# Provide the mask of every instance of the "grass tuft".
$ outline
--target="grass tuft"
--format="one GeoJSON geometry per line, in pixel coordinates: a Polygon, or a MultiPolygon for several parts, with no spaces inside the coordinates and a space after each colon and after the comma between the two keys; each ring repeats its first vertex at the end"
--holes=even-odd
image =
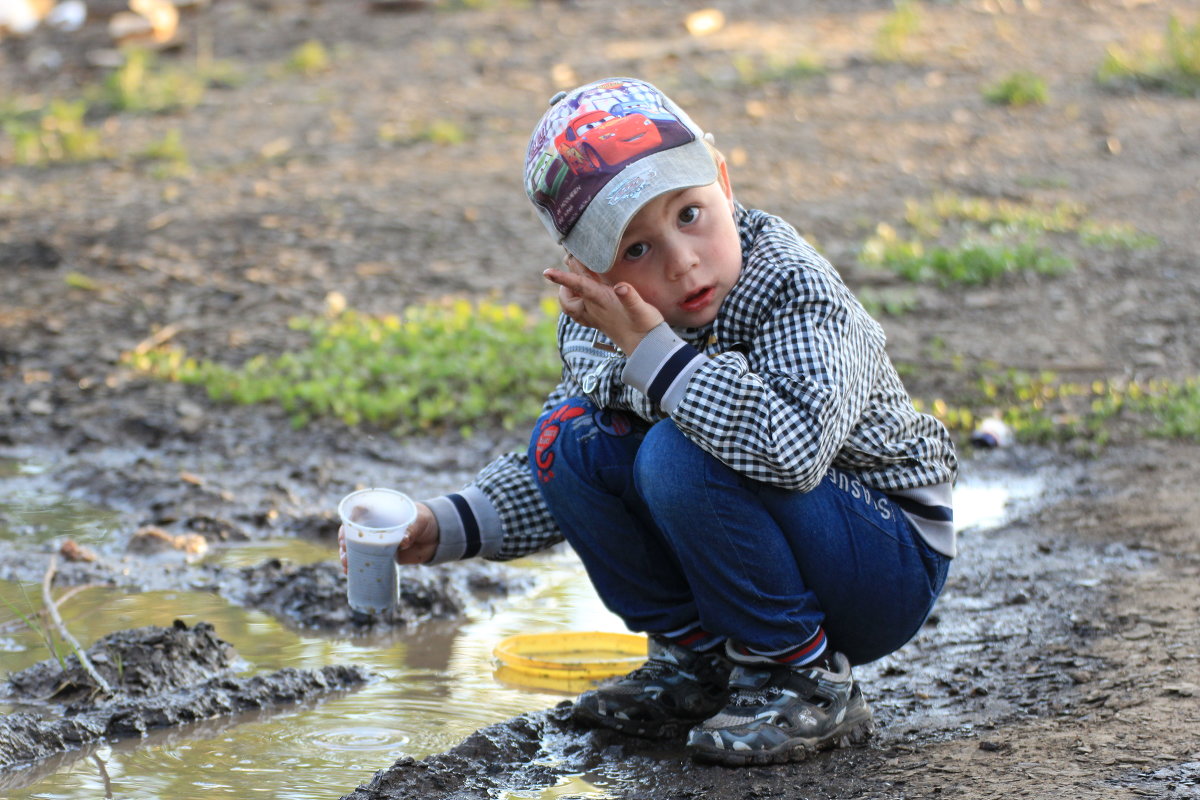
{"type": "Polygon", "coordinates": [[[1049,94],[1045,80],[1034,73],[1018,70],[984,89],[984,98],[993,104],[1014,107],[1021,107],[1033,105],[1045,105],[1049,99],[1049,94]]]}
{"type": "Polygon", "coordinates": [[[181,348],[169,347],[127,354],[125,362],[156,377],[205,387],[212,399],[242,404],[274,403],[286,410],[297,428],[316,418],[335,418],[350,426],[366,423],[399,432],[460,430],[465,436],[479,425],[511,426],[532,419],[541,401],[557,381],[561,368],[554,346],[558,306],[550,300],[534,315],[515,305],[451,300],[408,309],[405,314],[377,317],[341,308],[325,317],[293,319],[291,328],[309,334],[309,347],[298,351],[256,356],[238,367],[190,358],[181,348]]]}
{"type": "Polygon", "coordinates": [[[1089,382],[1064,381],[1052,371],[1034,372],[984,365],[988,371],[978,377],[970,394],[953,402],[940,399],[930,402],[916,401],[916,406],[935,415],[957,434],[969,435],[982,418],[993,415],[1000,417],[1021,441],[1041,443],[1082,439],[1103,445],[1109,442],[1119,427],[1132,425],[1138,431],[1151,436],[1200,441],[1200,377],[1181,381],[1157,380],[1139,382],[1122,379],[1099,379],[1089,382]]]}
{"type": "Polygon", "coordinates": [[[921,26],[921,15],[920,4],[914,0],[896,0],[894,9],[885,19],[876,33],[874,45],[874,55],[877,60],[885,62],[896,62],[910,60],[909,46],[911,38],[918,32],[921,26]]]}
{"type": "Polygon", "coordinates": [[[1132,52],[1115,45],[1110,47],[1096,73],[1097,81],[1113,89],[1132,85],[1174,92],[1181,95],[1200,96],[1200,20],[1188,27],[1172,15],[1161,41],[1132,52]]]}
{"type": "Polygon", "coordinates": [[[12,143],[11,161],[17,165],[34,166],[92,161],[107,157],[108,153],[103,144],[100,131],[86,125],[85,118],[88,110],[87,103],[82,100],[70,101],[54,99],[45,108],[31,111],[7,112],[0,114],[4,131],[12,143]]]}
{"type": "Polygon", "coordinates": [[[308,77],[327,71],[330,67],[331,61],[328,51],[322,43],[316,40],[308,40],[295,48],[290,55],[285,64],[285,69],[289,72],[308,77]]]}
{"type": "Polygon", "coordinates": [[[931,282],[941,286],[990,284],[1011,273],[1058,275],[1076,268],[1072,260],[1052,249],[1053,236],[1073,235],[1086,247],[1134,249],[1157,246],[1157,241],[1126,224],[1098,222],[1087,218],[1082,206],[1070,203],[1044,206],[939,193],[926,203],[907,201],[904,223],[911,235],[882,222],[860,248],[859,260],[863,265],[889,270],[911,282],[931,282]]]}
{"type": "Polygon", "coordinates": [[[206,90],[206,80],[194,71],[160,64],[154,54],[144,50],[133,49],[126,52],[126,62],[110,74],[95,95],[98,102],[118,112],[166,113],[189,109],[199,104],[206,90]]]}

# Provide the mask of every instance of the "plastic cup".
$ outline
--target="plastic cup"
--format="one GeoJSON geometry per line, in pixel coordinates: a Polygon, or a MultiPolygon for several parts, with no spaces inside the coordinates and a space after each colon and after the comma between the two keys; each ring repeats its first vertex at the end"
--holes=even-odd
{"type": "Polygon", "coordinates": [[[344,528],[348,568],[347,596],[350,607],[359,613],[376,614],[385,612],[395,606],[400,586],[393,554],[417,515],[416,505],[408,496],[396,490],[373,488],[353,492],[343,498],[337,509],[344,528]]]}

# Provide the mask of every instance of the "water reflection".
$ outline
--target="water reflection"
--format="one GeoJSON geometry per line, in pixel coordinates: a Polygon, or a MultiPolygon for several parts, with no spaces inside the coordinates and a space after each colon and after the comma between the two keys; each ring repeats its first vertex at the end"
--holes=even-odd
{"type": "MultiPolygon", "coordinates": [[[[558,556],[530,561],[528,566],[545,574],[547,589],[485,619],[428,624],[411,633],[392,632],[367,638],[326,638],[289,629],[268,615],[235,607],[213,595],[184,592],[126,593],[97,586],[78,593],[61,607],[65,622],[80,641],[89,643],[111,631],[145,625],[169,625],[177,617],[191,625],[202,620],[213,623],[219,636],[235,645],[250,672],[338,663],[360,663],[383,676],[360,690],[326,698],[312,705],[219,720],[69,754],[6,777],[5,796],[18,800],[37,798],[90,798],[105,796],[106,780],[92,756],[99,756],[114,796],[125,798],[239,798],[253,792],[298,799],[335,797],[349,792],[401,756],[421,757],[448,749],[480,727],[560,702],[561,694],[503,685],[494,679],[492,649],[498,641],[514,633],[553,630],[625,630],[599,603],[575,560],[558,556]]],[[[22,669],[48,655],[34,634],[11,623],[8,609],[0,602],[1,671],[22,669]]],[[[24,591],[37,602],[39,587],[0,583],[0,596],[21,607],[24,591]]],[[[571,797],[602,797],[576,787],[571,797]]]]}
{"type": "Polygon", "coordinates": [[[502,800],[607,800],[617,796],[605,790],[603,781],[593,776],[578,775],[563,778],[555,786],[539,790],[507,792],[499,796],[502,800]]]}
{"type": "Polygon", "coordinates": [[[0,538],[27,543],[41,544],[59,537],[71,537],[81,544],[96,546],[105,544],[119,527],[119,516],[116,512],[106,511],[64,496],[12,498],[0,503],[0,538]]]}
{"type": "Polygon", "coordinates": [[[1026,475],[1009,475],[1000,481],[990,476],[986,481],[964,475],[954,489],[954,524],[957,531],[992,528],[1003,524],[1008,520],[1016,507],[1039,496],[1044,491],[1041,476],[1030,474],[1026,475]]]}

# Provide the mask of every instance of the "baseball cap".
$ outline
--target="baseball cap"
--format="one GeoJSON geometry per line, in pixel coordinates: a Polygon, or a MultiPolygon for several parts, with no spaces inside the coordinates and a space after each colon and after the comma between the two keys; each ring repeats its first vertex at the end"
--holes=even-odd
{"type": "Polygon", "coordinates": [[[710,184],[717,179],[717,167],[704,141],[704,132],[662,92],[649,83],[634,78],[608,78],[556,95],[531,136],[525,163],[525,189],[547,231],[585,266],[596,272],[607,272],[615,261],[620,240],[630,220],[647,202],[669,191],[710,184]]]}

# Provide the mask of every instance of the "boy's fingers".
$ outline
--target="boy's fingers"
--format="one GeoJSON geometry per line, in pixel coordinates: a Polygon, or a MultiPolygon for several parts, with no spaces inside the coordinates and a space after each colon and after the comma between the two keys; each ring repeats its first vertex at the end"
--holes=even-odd
{"type": "Polygon", "coordinates": [[[642,302],[640,296],[632,285],[627,283],[620,283],[613,289],[622,303],[627,308],[634,308],[642,302]]]}
{"type": "Polygon", "coordinates": [[[596,297],[597,283],[588,279],[584,275],[566,272],[560,270],[548,269],[542,274],[550,281],[573,292],[578,295],[596,297]]]}

